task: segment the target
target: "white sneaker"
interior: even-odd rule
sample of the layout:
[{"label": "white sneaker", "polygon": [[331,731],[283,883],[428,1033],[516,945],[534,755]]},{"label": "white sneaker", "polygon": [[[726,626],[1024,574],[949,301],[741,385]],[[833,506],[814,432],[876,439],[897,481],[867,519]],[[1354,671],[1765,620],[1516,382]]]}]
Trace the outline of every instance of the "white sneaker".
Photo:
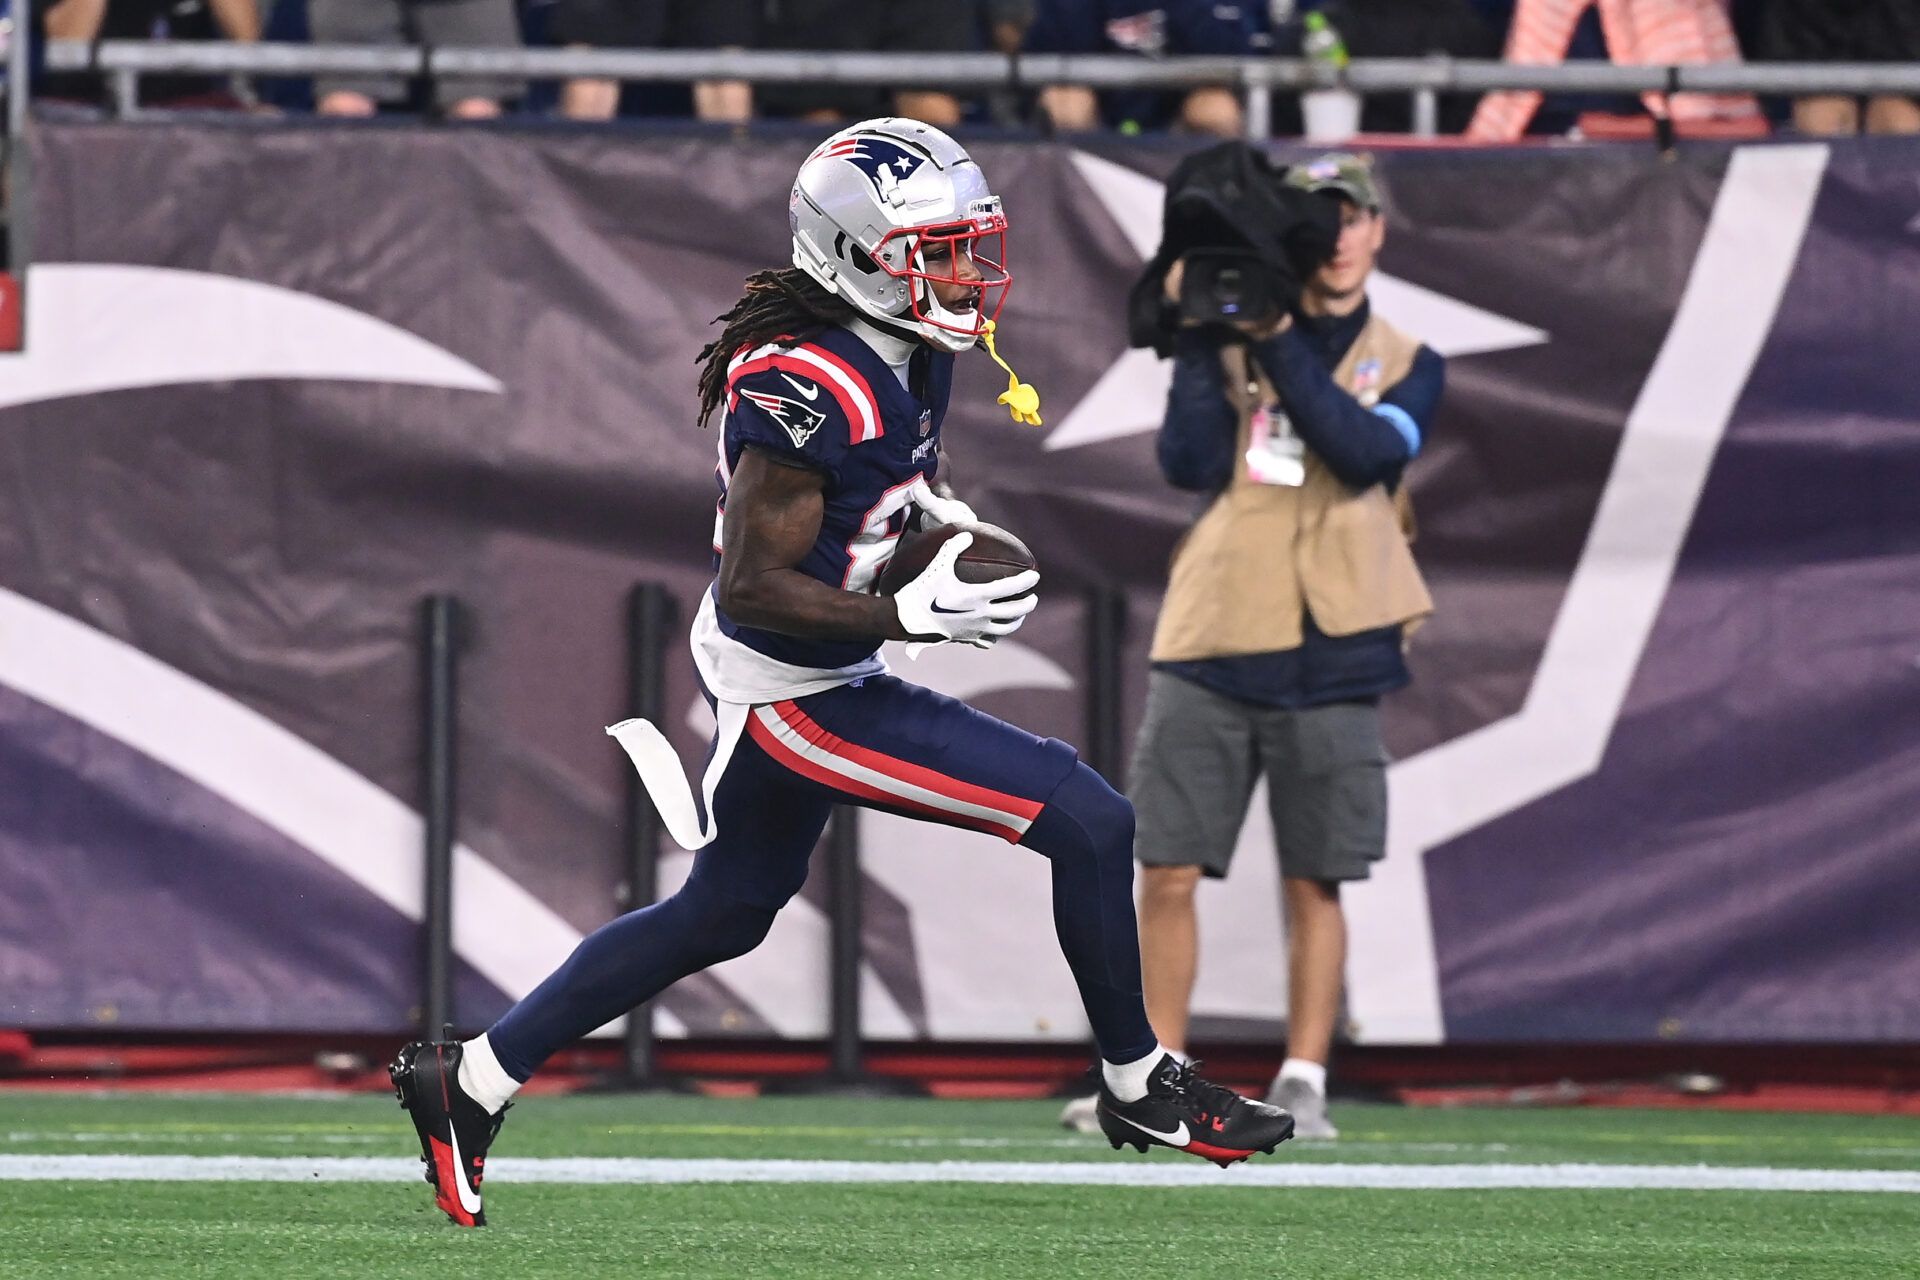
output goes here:
[{"label": "white sneaker", "polygon": [[1096,1135],[1102,1133],[1097,1117],[1098,1094],[1073,1099],[1067,1103],[1060,1114],[1059,1122],[1062,1127],[1082,1134]]},{"label": "white sneaker", "polygon": [[1328,1117],[1326,1095],[1299,1078],[1276,1077],[1265,1100],[1290,1112],[1295,1120],[1294,1137],[1307,1140],[1335,1140],[1340,1134]]}]

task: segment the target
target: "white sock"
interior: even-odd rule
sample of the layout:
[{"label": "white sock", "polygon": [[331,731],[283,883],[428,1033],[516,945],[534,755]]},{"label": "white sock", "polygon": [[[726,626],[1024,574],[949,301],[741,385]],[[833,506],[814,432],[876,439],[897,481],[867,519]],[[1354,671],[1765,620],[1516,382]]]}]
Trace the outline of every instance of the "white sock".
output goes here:
[{"label": "white sock", "polygon": [[1316,1092],[1324,1095],[1326,1089],[1327,1067],[1323,1064],[1300,1058],[1289,1057],[1283,1063],[1278,1074],[1278,1080],[1299,1080],[1307,1084]]},{"label": "white sock", "polygon": [[491,1114],[498,1112],[521,1087],[521,1082],[514,1080],[500,1064],[486,1035],[463,1043],[461,1060],[457,1072],[459,1087]]},{"label": "white sock", "polygon": [[1121,1102],[1137,1101],[1146,1095],[1148,1082],[1154,1070],[1168,1051],[1156,1044],[1152,1051],[1125,1065],[1102,1060],[1102,1076],[1107,1089]]}]

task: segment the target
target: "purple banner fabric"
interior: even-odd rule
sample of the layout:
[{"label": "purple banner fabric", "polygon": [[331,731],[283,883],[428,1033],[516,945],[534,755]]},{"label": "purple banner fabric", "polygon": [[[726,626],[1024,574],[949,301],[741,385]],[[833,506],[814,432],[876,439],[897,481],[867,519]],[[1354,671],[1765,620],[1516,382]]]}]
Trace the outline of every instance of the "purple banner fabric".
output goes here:
[{"label": "purple banner fabric", "polygon": [[[28,282],[28,353],[0,363],[0,884],[0,1025],[398,1030],[417,1001],[418,599],[450,590],[474,618],[461,669],[460,1021],[481,1026],[617,909],[624,760],[600,729],[625,714],[624,604],[635,582],[666,583],[688,618],[708,580],[714,438],[693,426],[693,358],[750,270],[787,261],[785,195],[808,138],[214,125],[45,124],[36,131],[38,266]],[[1414,687],[1388,701],[1398,843],[1380,882],[1355,895],[1354,1021],[1367,1040],[1920,1038],[1920,928],[1897,909],[1918,896],[1920,531],[1909,496],[1920,479],[1903,350],[1920,294],[1907,243],[1920,145],[1697,150],[1666,163],[1639,149],[1383,154],[1390,229],[1375,305],[1450,357],[1441,421],[1411,478],[1437,614],[1413,644]],[[1046,602],[1012,646],[896,667],[1044,734],[1083,739],[1084,588],[1114,583],[1129,593],[1124,726],[1135,725],[1166,561],[1195,504],[1159,480],[1151,446],[1165,372],[1124,347],[1122,298],[1152,240],[1171,147],[995,142],[976,148],[1014,222],[1004,352],[1042,390],[1046,428],[1018,427],[992,401],[1005,380],[985,358],[963,357],[947,434],[964,496],[1037,548]],[[869,1035],[999,1041],[1084,1034],[1047,915],[1044,863],[980,838],[867,820]],[[818,1036],[825,1024],[824,896],[808,890],[761,952],[683,984],[660,1002],[666,1034]],[[1200,1023],[1271,1037],[1285,1008],[1270,837],[1255,818],[1227,891],[1205,900]],[[1448,767],[1486,744],[1552,730],[1551,691],[1581,645],[1622,673],[1618,700],[1574,698],[1567,741],[1591,729],[1595,762],[1529,781],[1534,747],[1493,752],[1515,784],[1455,788]],[[1791,270],[1746,312],[1761,339],[1745,361],[1708,354],[1699,384],[1732,388],[1717,418],[1680,369],[1718,262]],[[1643,490],[1675,519],[1673,555],[1595,530]],[[690,661],[675,646],[665,727],[686,759],[705,746]],[[1624,625],[1611,659],[1575,583],[1648,601],[1644,635]],[[1659,462],[1669,437],[1705,449],[1698,485]],[[1768,194],[1817,186],[1810,212]]]},{"label": "purple banner fabric", "polygon": [[1460,1039],[1914,1040],[1918,1029],[1912,992],[1920,991],[1920,732],[1920,520],[1909,497],[1920,483],[1916,403],[1899,346],[1920,322],[1920,268],[1907,246],[1917,205],[1910,176],[1891,176],[1864,149],[1835,153],[1773,328],[1716,456],[1674,578],[1602,765],[1591,777],[1428,856],[1449,1034]]}]

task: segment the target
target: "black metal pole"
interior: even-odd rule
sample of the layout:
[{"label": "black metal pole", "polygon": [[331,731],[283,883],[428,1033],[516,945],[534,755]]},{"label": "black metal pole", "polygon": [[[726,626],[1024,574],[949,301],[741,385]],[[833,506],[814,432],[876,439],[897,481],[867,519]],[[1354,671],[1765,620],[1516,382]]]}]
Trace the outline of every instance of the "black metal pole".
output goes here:
[{"label": "black metal pole", "polygon": [[[1122,704],[1123,700],[1123,646],[1128,603],[1124,592],[1107,584],[1094,584],[1085,591],[1084,654],[1086,669],[1085,736],[1081,759],[1115,787],[1123,786]],[[1075,1096],[1084,1091],[1084,1080],[1077,1076],[1066,1086]]]},{"label": "black metal pole", "polygon": [[1096,585],[1086,592],[1085,656],[1087,669],[1086,740],[1083,754],[1089,765],[1114,785],[1120,786],[1124,755],[1121,712],[1123,699],[1122,657],[1128,601],[1123,591],[1108,585]]},{"label": "black metal pole", "polygon": [[[663,726],[666,715],[666,657],[676,621],[676,602],[663,585],[644,582],[633,588],[628,601],[629,714]],[[628,769],[625,802],[626,865],[621,906],[629,912],[654,903],[658,894],[657,866],[662,825],[659,815],[636,772]],[[657,1069],[651,1004],[645,1004],[629,1012],[624,1044],[625,1073],[628,1083],[642,1085],[652,1082]]]},{"label": "black metal pole", "polygon": [[423,1039],[438,1040],[454,1019],[452,968],[452,856],[454,841],[456,789],[455,752],[459,604],[451,595],[433,595],[423,601],[424,749],[425,909],[423,995],[421,1021]]},{"label": "black metal pole", "polygon": [[863,915],[857,808],[844,805],[835,808],[826,832],[829,879],[830,955],[830,995],[829,1018],[830,1079],[842,1084],[853,1083],[863,1078],[860,984]]}]

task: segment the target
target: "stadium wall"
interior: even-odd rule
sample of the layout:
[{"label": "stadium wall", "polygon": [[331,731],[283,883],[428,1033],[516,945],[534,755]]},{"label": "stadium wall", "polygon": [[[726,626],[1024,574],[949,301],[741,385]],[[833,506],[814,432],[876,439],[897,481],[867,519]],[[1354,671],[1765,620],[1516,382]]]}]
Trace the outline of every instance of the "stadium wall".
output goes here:
[{"label": "stadium wall", "polygon": [[[67,123],[36,128],[38,255],[27,289],[28,352],[0,365],[0,1026],[184,1031],[398,1031],[416,1015],[420,860],[417,600],[451,590],[471,609],[462,673],[456,926],[460,1022],[483,1026],[615,909],[624,760],[600,727],[624,714],[623,601],[636,581],[667,583],[688,611],[707,582],[714,439],[692,425],[694,355],[749,270],[786,260],[785,193],[807,139],[658,133]],[[1920,533],[1912,335],[1920,331],[1919,144],[1882,139],[1830,146],[1538,149],[1381,155],[1392,220],[1375,305],[1450,357],[1448,398],[1411,481],[1437,614],[1413,642],[1414,686],[1390,701],[1392,856],[1353,895],[1352,1033],[1362,1042],[1920,1041]],[[1158,479],[1151,450],[1165,370],[1124,346],[1123,292],[1154,243],[1168,148],[1104,139],[1090,149],[1003,140],[976,148],[1014,221],[1005,350],[1044,394],[1045,428],[1018,427],[992,404],[1002,377],[984,358],[964,360],[947,429],[958,483],[978,510],[1041,547],[1048,593],[1016,644],[895,664],[904,674],[1071,741],[1085,724],[1081,586],[1116,582],[1130,595],[1124,724],[1130,734],[1144,693],[1145,645],[1169,553],[1194,506]],[[1042,862],[989,838],[866,818],[866,1034],[877,1040],[1078,1040],[1086,1031],[1052,937]],[[668,992],[657,1025],[667,1035],[818,1038],[827,1018],[825,892],[817,876],[760,951]],[[1205,887],[1200,1036],[1271,1038],[1285,1007],[1277,888],[1263,806],[1256,803],[1230,880]],[[686,758],[705,744],[690,662],[675,653],[669,731]]]}]

